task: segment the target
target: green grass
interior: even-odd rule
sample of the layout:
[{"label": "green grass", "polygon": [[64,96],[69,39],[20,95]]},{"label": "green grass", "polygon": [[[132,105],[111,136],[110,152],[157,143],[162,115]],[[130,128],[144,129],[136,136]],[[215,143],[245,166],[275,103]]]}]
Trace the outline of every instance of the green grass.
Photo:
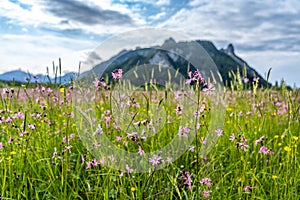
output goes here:
[{"label": "green grass", "polygon": [[[88,168],[88,162],[95,158],[89,149],[84,145],[79,121],[74,121],[73,115],[74,111],[72,101],[78,101],[71,96],[77,91],[71,88],[57,89],[45,92],[40,84],[35,88],[15,87],[13,93],[11,89],[2,95],[0,107],[1,112],[0,137],[0,194],[2,199],[203,199],[203,191],[211,190],[209,199],[300,199],[299,137],[300,131],[299,125],[300,105],[299,91],[263,89],[230,91],[226,91],[226,112],[223,135],[219,137],[217,143],[207,155],[196,155],[202,146],[202,142],[206,135],[206,129],[212,117],[210,110],[211,104],[200,91],[200,103],[195,102],[197,107],[205,103],[206,107],[198,121],[202,126],[196,131],[192,131],[188,134],[196,134],[197,138],[193,141],[194,151],[187,151],[171,164],[159,170],[153,170],[143,173],[126,173],[101,164],[101,160],[97,158],[97,164]],[[102,125],[104,135],[119,148],[136,153],[141,146],[145,152],[150,152],[166,145],[177,134],[180,120],[175,111],[177,105],[172,92],[155,92],[142,95],[142,91],[137,92],[134,101],[141,103],[139,108],[131,107],[133,121],[142,120],[150,116],[149,106],[159,104],[164,110],[166,124],[156,135],[144,141],[140,140],[136,141],[126,137],[127,133],[121,123],[114,123],[114,115],[110,99],[111,91],[98,90],[92,109],[96,110],[96,122]],[[186,185],[185,172],[189,172],[192,180],[191,189]],[[245,144],[250,146],[245,152],[236,143],[243,142],[243,137],[246,138]],[[259,152],[262,145],[269,149],[269,155],[264,155]],[[210,178],[212,183],[210,187],[201,182],[204,177]],[[255,145],[255,141],[262,136],[266,137],[262,144]],[[116,141],[116,136],[123,136],[122,141]],[[233,142],[229,140],[233,133],[236,138]],[[248,192],[244,190],[246,186],[252,187]],[[106,122],[106,117],[111,117],[110,121]],[[15,116],[20,112],[20,118]],[[30,125],[35,125],[31,130]],[[193,123],[188,126],[194,127]]]}]

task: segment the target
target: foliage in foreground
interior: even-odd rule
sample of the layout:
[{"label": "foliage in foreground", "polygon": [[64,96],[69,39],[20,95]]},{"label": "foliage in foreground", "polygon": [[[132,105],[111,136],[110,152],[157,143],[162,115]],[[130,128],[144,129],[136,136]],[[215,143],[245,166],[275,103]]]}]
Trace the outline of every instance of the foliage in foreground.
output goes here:
[{"label": "foliage in foreground", "polygon": [[[56,89],[46,88],[38,83],[34,89],[23,87],[2,89],[0,112],[0,194],[2,199],[200,199],[204,198],[223,199],[299,199],[300,189],[299,141],[299,127],[300,104],[299,91],[246,90],[234,91],[226,91],[227,102],[224,128],[214,131],[218,138],[216,146],[206,156],[197,156],[198,150],[202,145],[206,145],[205,128],[197,129],[197,138],[193,143],[188,151],[178,159],[163,169],[146,173],[134,173],[134,167],[128,169],[124,172],[108,168],[103,160],[97,160],[83,144],[80,136],[76,128],[78,124],[73,120],[72,95],[74,91],[72,87]],[[141,150],[135,141],[125,132],[121,132],[111,112],[109,91],[99,90],[98,113],[103,130],[103,134],[110,134],[113,142],[121,148],[133,151]],[[178,130],[172,126],[178,118],[178,105],[174,102],[165,102],[164,107],[173,112],[167,117],[168,127],[162,130],[156,143],[166,144],[171,129],[176,135]],[[206,127],[209,122],[210,111],[209,104],[205,104],[202,108],[198,119],[199,127]],[[143,110],[142,95],[133,102],[127,103],[135,109]],[[156,93],[152,98],[152,102],[159,102],[162,93]],[[153,141],[147,140],[149,147]],[[188,131],[187,134],[196,134]]]}]

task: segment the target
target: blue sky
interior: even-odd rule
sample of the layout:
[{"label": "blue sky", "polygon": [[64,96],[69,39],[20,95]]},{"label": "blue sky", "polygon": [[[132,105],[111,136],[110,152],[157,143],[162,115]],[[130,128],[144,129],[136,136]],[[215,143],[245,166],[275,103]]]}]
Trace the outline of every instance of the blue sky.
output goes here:
[{"label": "blue sky", "polygon": [[300,0],[210,0],[122,0],[0,0],[0,60],[0,73],[18,68],[35,73],[46,73],[46,66],[52,67],[52,61],[62,57],[64,71],[77,71],[79,61],[83,60],[87,54],[97,47],[100,43],[114,35],[135,29],[152,27],[166,29],[182,33],[193,39],[211,40],[219,48],[225,48],[229,43],[233,43],[237,54],[263,75],[272,66],[271,82],[283,78],[291,85],[295,83],[300,87]]}]

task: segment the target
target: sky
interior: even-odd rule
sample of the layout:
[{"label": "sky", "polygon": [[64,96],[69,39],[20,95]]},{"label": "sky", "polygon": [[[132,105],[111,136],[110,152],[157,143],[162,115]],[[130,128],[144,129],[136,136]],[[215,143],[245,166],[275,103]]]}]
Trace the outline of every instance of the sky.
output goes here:
[{"label": "sky", "polygon": [[79,62],[87,58],[85,57],[103,42],[116,35],[132,30],[147,28],[156,28],[174,31],[185,35],[192,40],[198,39],[212,41],[218,49],[227,47],[230,42],[234,45],[236,54],[243,59],[263,76],[272,67],[270,82],[279,81],[283,78],[290,85],[300,87],[300,0],[294,0],[189,0],[60,0],[0,0],[0,73],[13,70],[20,69],[34,73],[46,73],[46,67],[52,68],[52,60],[57,64],[58,58],[62,58],[63,72],[78,71]]}]

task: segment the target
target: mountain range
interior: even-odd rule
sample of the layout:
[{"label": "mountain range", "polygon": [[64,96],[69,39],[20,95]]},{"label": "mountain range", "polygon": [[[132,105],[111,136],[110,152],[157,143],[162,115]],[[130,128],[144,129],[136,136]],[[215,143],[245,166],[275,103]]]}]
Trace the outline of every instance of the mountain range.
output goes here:
[{"label": "mountain range", "polygon": [[[229,44],[226,49],[222,49],[218,50],[212,42],[202,40],[178,42],[171,38],[169,38],[160,46],[155,46],[148,48],[137,48],[133,50],[124,50],[107,60],[97,65],[91,70],[82,74],[83,76],[90,75],[91,73],[95,74],[110,75],[116,68],[123,68],[123,73],[127,72],[137,65],[158,65],[171,67],[178,71],[186,78],[188,77],[187,72],[188,70],[193,71],[197,68],[207,77],[208,77],[212,69],[217,70],[209,65],[215,64],[218,71],[222,78],[224,85],[230,86],[231,82],[234,78],[233,74],[240,73],[243,80],[243,72],[245,75],[245,72],[250,84],[256,76],[259,80],[259,86],[265,86],[270,85],[254,68],[250,67],[246,61],[236,55],[233,45]],[[203,50],[199,49],[195,47],[195,43],[202,45]],[[186,54],[178,55],[179,51],[187,52]],[[193,63],[200,64],[200,66],[194,67]],[[192,63],[187,62],[191,59]]]},{"label": "mountain range", "polygon": [[[195,70],[196,68],[193,64],[201,62],[202,69],[200,66],[201,73],[208,74],[210,73],[208,66],[209,65],[215,64],[221,77],[225,85],[229,86],[233,78],[232,73],[237,73],[238,71],[241,73],[246,71],[247,77],[251,82],[255,76],[260,79],[259,86],[267,86],[269,83],[253,68],[248,65],[246,61],[236,55],[233,45],[229,44],[226,49],[217,49],[211,41],[206,41],[202,40],[177,42],[173,39],[169,38],[160,46],[155,46],[147,48],[137,48],[133,50],[124,50],[118,53],[109,59],[98,64],[93,67],[92,70],[81,73],[81,77],[87,76],[93,74],[110,75],[117,68],[122,68],[124,73],[128,72],[129,70],[138,65],[143,65],[147,64],[156,65],[169,66],[176,70],[177,70],[187,78],[187,70]],[[12,81],[13,79],[18,82],[28,82],[28,77],[32,83],[38,78],[38,82],[42,83],[55,82],[54,77],[49,80],[48,76],[40,74],[35,75],[19,70],[15,70],[13,71],[7,72],[0,75],[0,80],[7,81]],[[76,78],[77,73],[71,72],[56,78],[56,83],[61,84],[70,83],[71,79]],[[202,46],[203,50],[197,48],[197,51],[193,50],[195,42]],[[180,51],[189,52],[185,55],[183,54],[179,56],[176,52],[179,48]],[[191,64],[186,60],[192,60]]]},{"label": "mountain range", "polygon": [[73,72],[66,73],[65,75],[56,77],[56,81],[55,78],[51,78],[46,75],[40,74],[35,74],[37,75],[32,74],[29,72],[22,71],[21,69],[17,69],[19,70],[15,70],[3,73],[4,74],[0,74],[0,80],[3,81],[10,82],[8,81],[13,81],[23,83],[28,83],[26,82],[35,83],[36,81],[39,83],[49,83],[49,82],[53,83],[55,82],[59,84],[65,84],[70,83],[71,80],[75,78],[76,78],[77,73]]}]

